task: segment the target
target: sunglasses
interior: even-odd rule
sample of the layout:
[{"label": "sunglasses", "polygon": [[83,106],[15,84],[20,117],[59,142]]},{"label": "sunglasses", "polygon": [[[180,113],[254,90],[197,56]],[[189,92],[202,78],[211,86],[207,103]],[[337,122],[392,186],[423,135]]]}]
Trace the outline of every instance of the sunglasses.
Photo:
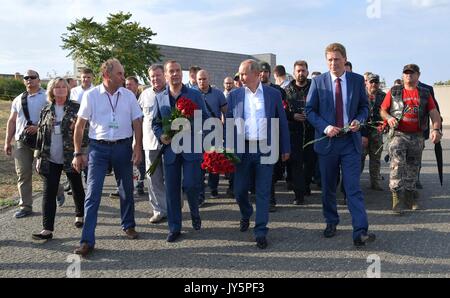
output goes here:
[{"label": "sunglasses", "polygon": [[37,76],[24,76],[24,80],[28,80],[31,79],[32,80],[37,79]]}]

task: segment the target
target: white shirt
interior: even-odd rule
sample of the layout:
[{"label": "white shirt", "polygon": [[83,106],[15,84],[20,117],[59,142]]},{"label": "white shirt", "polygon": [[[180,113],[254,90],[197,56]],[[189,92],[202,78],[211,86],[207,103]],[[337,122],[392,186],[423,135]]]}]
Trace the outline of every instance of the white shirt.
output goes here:
[{"label": "white shirt", "polygon": [[161,93],[166,89],[164,88],[159,92],[155,92],[152,87],[151,87],[144,90],[140,96],[138,102],[142,110],[144,115],[143,122],[143,150],[157,150],[159,144],[157,139],[152,129],[153,112],[154,106],[156,99],[157,94]]},{"label": "white shirt", "polygon": [[97,86],[85,93],[78,112],[78,116],[89,121],[89,138],[97,140],[102,140],[113,141],[128,138],[133,136],[132,122],[137,119],[143,116],[142,112],[137,102],[136,97],[131,91],[121,87],[112,95],[107,92],[103,84]]},{"label": "white shirt", "polygon": [[263,88],[260,82],[259,85],[254,94],[249,88],[245,87],[244,113],[245,127],[245,136],[246,140],[262,140],[267,139],[267,123],[265,107],[264,99],[264,95]]},{"label": "white shirt", "polygon": [[[344,74],[340,77],[338,77],[342,80],[340,81],[342,94],[343,106],[343,116],[344,126],[350,123],[349,122],[347,111],[347,87],[346,72],[344,72]],[[330,72],[332,83],[333,98],[335,106],[336,108],[336,95],[335,97],[336,91],[336,82],[337,76],[334,75]],[[331,129],[332,125],[330,125],[324,130],[325,134]]]},{"label": "white shirt", "polygon": [[[49,161],[58,164],[64,164],[63,141],[63,135],[61,129],[61,122],[65,114],[64,110],[64,106],[55,105],[55,124],[53,128],[52,127],[51,139],[50,154]],[[55,126],[59,126],[59,130],[57,135],[56,131]]]},{"label": "white shirt", "polygon": [[[46,95],[46,91],[41,88],[38,92],[32,95],[28,95],[27,100],[28,108],[30,119],[34,125],[37,125],[40,117],[40,113],[43,108],[48,104]],[[11,113],[17,113],[16,124],[15,136],[15,140],[18,141],[23,131],[27,124],[26,118],[23,112],[21,101],[22,93],[13,100],[11,107]]]},{"label": "white shirt", "polygon": [[70,100],[75,101],[81,104],[81,101],[84,93],[94,88],[95,87],[91,84],[87,90],[83,89],[81,85],[73,88],[71,90],[70,96]]}]

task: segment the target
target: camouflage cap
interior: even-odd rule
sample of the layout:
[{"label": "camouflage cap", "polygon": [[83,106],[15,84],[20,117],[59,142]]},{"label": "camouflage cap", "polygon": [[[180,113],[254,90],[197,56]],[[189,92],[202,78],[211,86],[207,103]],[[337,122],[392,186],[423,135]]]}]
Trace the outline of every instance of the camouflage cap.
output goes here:
[{"label": "camouflage cap", "polygon": [[410,71],[418,73],[420,73],[420,69],[418,65],[414,64],[409,64],[405,65],[403,69],[403,73],[407,72],[405,71]]},{"label": "camouflage cap", "polygon": [[378,75],[376,74],[371,73],[371,74],[368,75],[368,77],[367,81],[370,82],[374,81],[378,83],[380,82],[380,79]]}]

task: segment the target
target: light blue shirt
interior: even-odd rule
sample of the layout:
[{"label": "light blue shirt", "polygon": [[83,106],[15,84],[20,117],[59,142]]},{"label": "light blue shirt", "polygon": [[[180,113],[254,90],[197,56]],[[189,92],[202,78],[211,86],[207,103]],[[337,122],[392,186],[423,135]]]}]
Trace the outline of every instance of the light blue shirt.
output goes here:
[{"label": "light blue shirt", "polygon": [[[346,73],[345,71],[343,75],[339,77],[341,80],[340,82],[341,86],[343,105],[343,116],[344,126],[348,124],[349,124],[349,120],[347,110],[347,86]],[[336,95],[335,97],[336,91],[336,80],[338,77],[334,75],[330,72],[330,74],[332,81],[332,87],[333,97],[335,108],[336,106]],[[328,131],[332,126],[332,124],[325,129],[324,133],[326,134]]]},{"label": "light blue shirt", "polygon": [[267,123],[265,107],[264,99],[264,95],[263,88],[260,82],[259,85],[254,94],[249,88],[245,87],[244,113],[245,129],[245,136],[246,140],[251,140],[251,141],[267,139]]}]

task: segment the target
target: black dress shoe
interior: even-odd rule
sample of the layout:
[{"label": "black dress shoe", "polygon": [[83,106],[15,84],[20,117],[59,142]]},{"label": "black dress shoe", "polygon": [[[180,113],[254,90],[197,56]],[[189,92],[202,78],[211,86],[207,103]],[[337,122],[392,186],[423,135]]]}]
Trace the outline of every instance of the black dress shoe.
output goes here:
[{"label": "black dress shoe", "polygon": [[263,249],[267,248],[268,243],[267,242],[266,237],[262,236],[263,237],[257,237],[256,240],[256,244],[258,248]]},{"label": "black dress shoe", "polygon": [[32,238],[35,240],[47,240],[52,239],[53,235],[52,233],[48,234],[44,235],[46,234],[36,233],[38,234],[32,234]]},{"label": "black dress shoe", "polygon": [[249,219],[241,219],[240,224],[240,231],[243,232],[247,231],[249,227]]},{"label": "black dress shoe", "polygon": [[366,243],[369,243],[375,241],[376,237],[375,234],[371,233],[370,233],[359,236],[357,239],[354,240],[354,245],[357,247],[365,246]]},{"label": "black dress shoe", "polygon": [[324,231],[324,235],[326,238],[330,238],[335,236],[336,234],[336,225],[332,224],[327,224],[326,229]]},{"label": "black dress shoe", "polygon": [[192,221],[192,225],[195,231],[196,230],[200,230],[201,228],[201,219],[199,218],[193,218]]},{"label": "black dress shoe", "polygon": [[175,242],[177,239],[181,234],[181,232],[171,232],[168,234],[167,241],[168,242]]},{"label": "black dress shoe", "polygon": [[76,221],[74,224],[76,228],[82,228],[84,224],[84,223],[80,221]]}]

